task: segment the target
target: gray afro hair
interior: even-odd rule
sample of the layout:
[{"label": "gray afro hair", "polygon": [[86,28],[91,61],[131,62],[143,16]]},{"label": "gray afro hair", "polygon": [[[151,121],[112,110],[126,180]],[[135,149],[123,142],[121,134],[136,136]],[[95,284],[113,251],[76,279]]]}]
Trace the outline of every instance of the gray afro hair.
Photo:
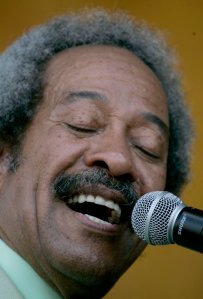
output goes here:
[{"label": "gray afro hair", "polygon": [[119,12],[109,13],[101,9],[94,9],[88,11],[64,15],[53,19],[44,25],[38,26],[30,31],[19,39],[4,52],[0,57],[0,146],[9,145],[17,148],[27,127],[35,114],[42,98],[43,88],[42,83],[43,71],[48,61],[57,53],[66,49],[77,46],[90,44],[99,45],[111,45],[125,48],[132,52],[145,62],[157,76],[161,82],[167,98],[169,111],[170,123],[170,134],[166,190],[173,192],[178,194],[183,186],[187,181],[190,168],[190,147],[192,139],[192,128],[190,116],[184,102],[180,84],[179,76],[174,66],[174,57],[165,44],[161,34],[151,29],[144,22],[137,22],[123,12]]}]

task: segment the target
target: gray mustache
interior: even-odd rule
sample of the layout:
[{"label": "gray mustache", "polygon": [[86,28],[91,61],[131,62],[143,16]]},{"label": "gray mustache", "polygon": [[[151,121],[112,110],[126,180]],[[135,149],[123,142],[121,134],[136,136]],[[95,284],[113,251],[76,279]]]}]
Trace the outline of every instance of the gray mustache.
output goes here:
[{"label": "gray mustache", "polygon": [[87,187],[91,190],[95,189],[97,185],[102,185],[112,190],[119,192],[125,201],[128,206],[134,205],[138,199],[138,195],[134,189],[132,183],[128,180],[123,178],[119,178],[111,177],[105,169],[99,169],[95,168],[97,169],[85,170],[79,173],[70,175],[65,173],[60,174],[55,180],[53,184],[54,193],[57,198],[62,200],[75,194],[80,191],[81,188]]}]

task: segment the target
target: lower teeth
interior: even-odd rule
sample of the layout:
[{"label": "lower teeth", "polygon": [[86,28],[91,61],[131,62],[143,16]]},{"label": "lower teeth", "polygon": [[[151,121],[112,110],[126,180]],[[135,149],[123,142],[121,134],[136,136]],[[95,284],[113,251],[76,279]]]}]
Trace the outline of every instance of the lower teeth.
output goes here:
[{"label": "lower teeth", "polygon": [[102,224],[106,224],[110,222],[108,222],[104,221],[96,217],[86,214],[84,215],[91,220],[91,221]]}]

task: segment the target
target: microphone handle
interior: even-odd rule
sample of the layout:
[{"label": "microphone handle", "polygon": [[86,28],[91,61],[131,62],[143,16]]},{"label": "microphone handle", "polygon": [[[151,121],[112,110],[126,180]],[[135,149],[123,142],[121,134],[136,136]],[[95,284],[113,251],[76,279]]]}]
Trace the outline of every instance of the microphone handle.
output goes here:
[{"label": "microphone handle", "polygon": [[199,252],[203,253],[203,211],[201,210],[190,207],[184,207],[180,212],[177,217],[174,224],[173,231],[173,239],[174,243]]}]

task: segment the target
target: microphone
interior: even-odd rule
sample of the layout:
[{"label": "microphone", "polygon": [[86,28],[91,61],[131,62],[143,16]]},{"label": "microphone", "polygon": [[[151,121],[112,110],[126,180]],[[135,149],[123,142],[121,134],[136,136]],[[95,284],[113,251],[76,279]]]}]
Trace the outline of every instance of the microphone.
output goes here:
[{"label": "microphone", "polygon": [[147,193],[140,198],[136,203],[131,216],[131,224],[136,234],[143,240],[152,245],[159,245],[176,244],[203,253],[203,211],[201,210],[186,206],[178,197],[171,193],[166,191],[156,191]]}]

